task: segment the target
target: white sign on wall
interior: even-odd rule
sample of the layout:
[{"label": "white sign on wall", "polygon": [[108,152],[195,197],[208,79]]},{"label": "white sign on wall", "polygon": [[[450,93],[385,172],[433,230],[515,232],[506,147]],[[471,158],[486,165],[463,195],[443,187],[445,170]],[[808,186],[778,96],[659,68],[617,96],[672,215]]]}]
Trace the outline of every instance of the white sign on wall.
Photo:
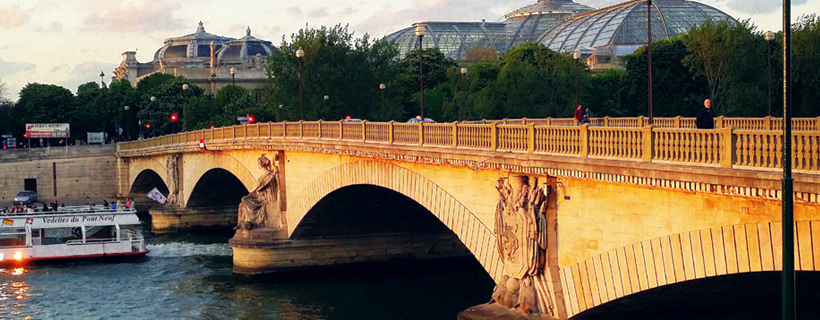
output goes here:
[{"label": "white sign on wall", "polygon": [[67,138],[70,134],[70,128],[68,123],[36,123],[32,124],[26,124],[26,138]]},{"label": "white sign on wall", "polygon": [[88,144],[99,143],[97,144],[102,144],[104,140],[104,133],[102,132],[87,132],[87,140]]}]

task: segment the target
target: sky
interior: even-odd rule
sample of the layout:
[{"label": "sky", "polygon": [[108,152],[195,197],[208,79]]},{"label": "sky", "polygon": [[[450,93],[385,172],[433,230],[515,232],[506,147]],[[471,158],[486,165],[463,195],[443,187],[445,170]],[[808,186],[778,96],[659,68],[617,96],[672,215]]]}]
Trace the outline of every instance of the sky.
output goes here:
[{"label": "sky", "polygon": [[[347,25],[357,38],[366,33],[377,39],[420,21],[501,21],[505,13],[536,2],[536,0],[408,0],[404,1],[348,0],[272,1],[228,0],[0,0],[0,81],[5,84],[5,99],[17,100],[20,89],[29,83],[56,84],[76,92],[78,85],[93,81],[99,82],[102,71],[105,83],[110,83],[113,70],[120,64],[124,51],[137,51],[137,61],[148,63],[166,38],[182,36],[195,32],[199,21],[203,22],[206,32],[234,38],[244,37],[247,26],[251,28],[253,36],[280,44],[284,36],[289,41],[292,34],[307,26],[314,28],[339,24]],[[782,29],[782,0],[698,0],[741,20],[749,19],[761,31],[778,31]],[[820,0],[792,0],[792,17],[795,22],[800,16],[820,12]],[[600,8],[623,2],[616,0],[574,0],[591,7]]]}]

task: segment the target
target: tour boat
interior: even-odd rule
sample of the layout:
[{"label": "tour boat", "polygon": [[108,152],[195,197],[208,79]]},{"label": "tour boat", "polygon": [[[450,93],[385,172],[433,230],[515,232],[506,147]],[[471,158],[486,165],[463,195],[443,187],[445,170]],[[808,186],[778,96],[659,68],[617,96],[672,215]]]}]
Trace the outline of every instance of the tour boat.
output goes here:
[{"label": "tour boat", "polygon": [[132,208],[121,208],[115,209],[99,206],[69,206],[60,208],[56,211],[44,211],[29,213],[0,214],[0,265],[17,265],[48,261],[96,258],[135,258],[143,256],[148,253],[136,210]]}]

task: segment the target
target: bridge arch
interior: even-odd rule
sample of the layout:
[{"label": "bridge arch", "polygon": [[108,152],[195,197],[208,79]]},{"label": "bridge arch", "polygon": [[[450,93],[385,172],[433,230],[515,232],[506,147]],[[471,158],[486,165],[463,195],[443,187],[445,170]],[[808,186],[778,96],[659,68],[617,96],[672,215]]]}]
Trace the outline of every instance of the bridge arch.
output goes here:
[{"label": "bridge arch", "polygon": [[362,160],[343,164],[322,173],[313,180],[293,197],[289,197],[287,216],[288,236],[292,235],[297,226],[311,208],[323,198],[334,191],[347,186],[366,184],[378,186],[398,192],[422,205],[458,236],[461,242],[468,248],[491,277],[497,282],[502,276],[503,266],[497,251],[496,236],[491,227],[485,225],[461,202],[430,179],[408,169],[400,166],[384,162]]},{"label": "bridge arch", "polygon": [[[256,189],[257,180],[249,168],[239,160],[229,154],[223,153],[204,153],[206,154],[186,155],[186,164],[191,163],[195,165],[192,168],[186,167],[186,173],[183,178],[183,188],[181,196],[184,200],[186,206],[195,188],[205,174],[214,169],[222,169],[234,175],[245,187],[249,191]],[[195,157],[205,157],[202,159],[191,159]]]},{"label": "bridge arch", "polygon": [[[167,180],[167,170],[164,165],[152,157],[153,158],[147,158],[133,159],[130,166],[131,172],[129,176],[130,180],[128,186],[129,193],[148,193],[154,186],[152,186],[146,190],[145,189],[144,183],[151,183],[152,181],[156,181],[156,177],[149,178],[149,176],[157,176],[162,181],[163,186],[155,186],[160,189],[164,188],[164,190],[160,190],[163,194],[167,195],[169,184]],[[148,178],[151,180],[144,180]]]},{"label": "bridge arch", "polygon": [[[779,222],[760,222],[689,231],[645,240],[608,251],[565,267],[559,271],[568,318],[592,308],[628,295],[662,286],[709,277],[751,272],[782,271],[781,231],[783,225]],[[799,271],[820,271],[820,250],[815,251],[820,243],[820,221],[797,221],[795,225],[795,269]]]}]

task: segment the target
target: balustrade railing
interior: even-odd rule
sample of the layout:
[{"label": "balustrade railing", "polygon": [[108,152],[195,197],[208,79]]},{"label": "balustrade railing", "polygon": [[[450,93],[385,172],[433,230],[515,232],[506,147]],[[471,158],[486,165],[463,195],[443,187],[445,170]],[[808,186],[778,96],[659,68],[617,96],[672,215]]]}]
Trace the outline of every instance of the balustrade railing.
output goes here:
[{"label": "balustrade railing", "polygon": [[[199,130],[118,144],[118,152],[143,150],[150,151],[161,151],[160,147],[170,147],[182,145],[197,146],[200,139],[210,142],[263,139],[312,139],[350,141],[386,145],[423,146],[565,156],[633,161],[673,163],[722,167],[775,168],[782,166],[782,132],[777,130],[783,123],[777,119],[720,119],[721,125],[734,125],[751,127],[759,129],[735,129],[731,127],[706,130],[688,128],[695,122],[685,118],[655,119],[661,126],[628,127],[644,121],[633,119],[596,119],[600,122],[606,122],[608,126],[584,125],[580,126],[562,125],[573,119],[557,119],[545,120],[523,119],[515,124],[503,124],[501,120],[488,123],[435,123],[431,124],[382,122],[303,122],[264,123]],[[810,120],[816,122],[820,119],[795,119],[804,130],[794,130],[792,160],[795,169],[820,174],[820,130],[811,129]]]}]

